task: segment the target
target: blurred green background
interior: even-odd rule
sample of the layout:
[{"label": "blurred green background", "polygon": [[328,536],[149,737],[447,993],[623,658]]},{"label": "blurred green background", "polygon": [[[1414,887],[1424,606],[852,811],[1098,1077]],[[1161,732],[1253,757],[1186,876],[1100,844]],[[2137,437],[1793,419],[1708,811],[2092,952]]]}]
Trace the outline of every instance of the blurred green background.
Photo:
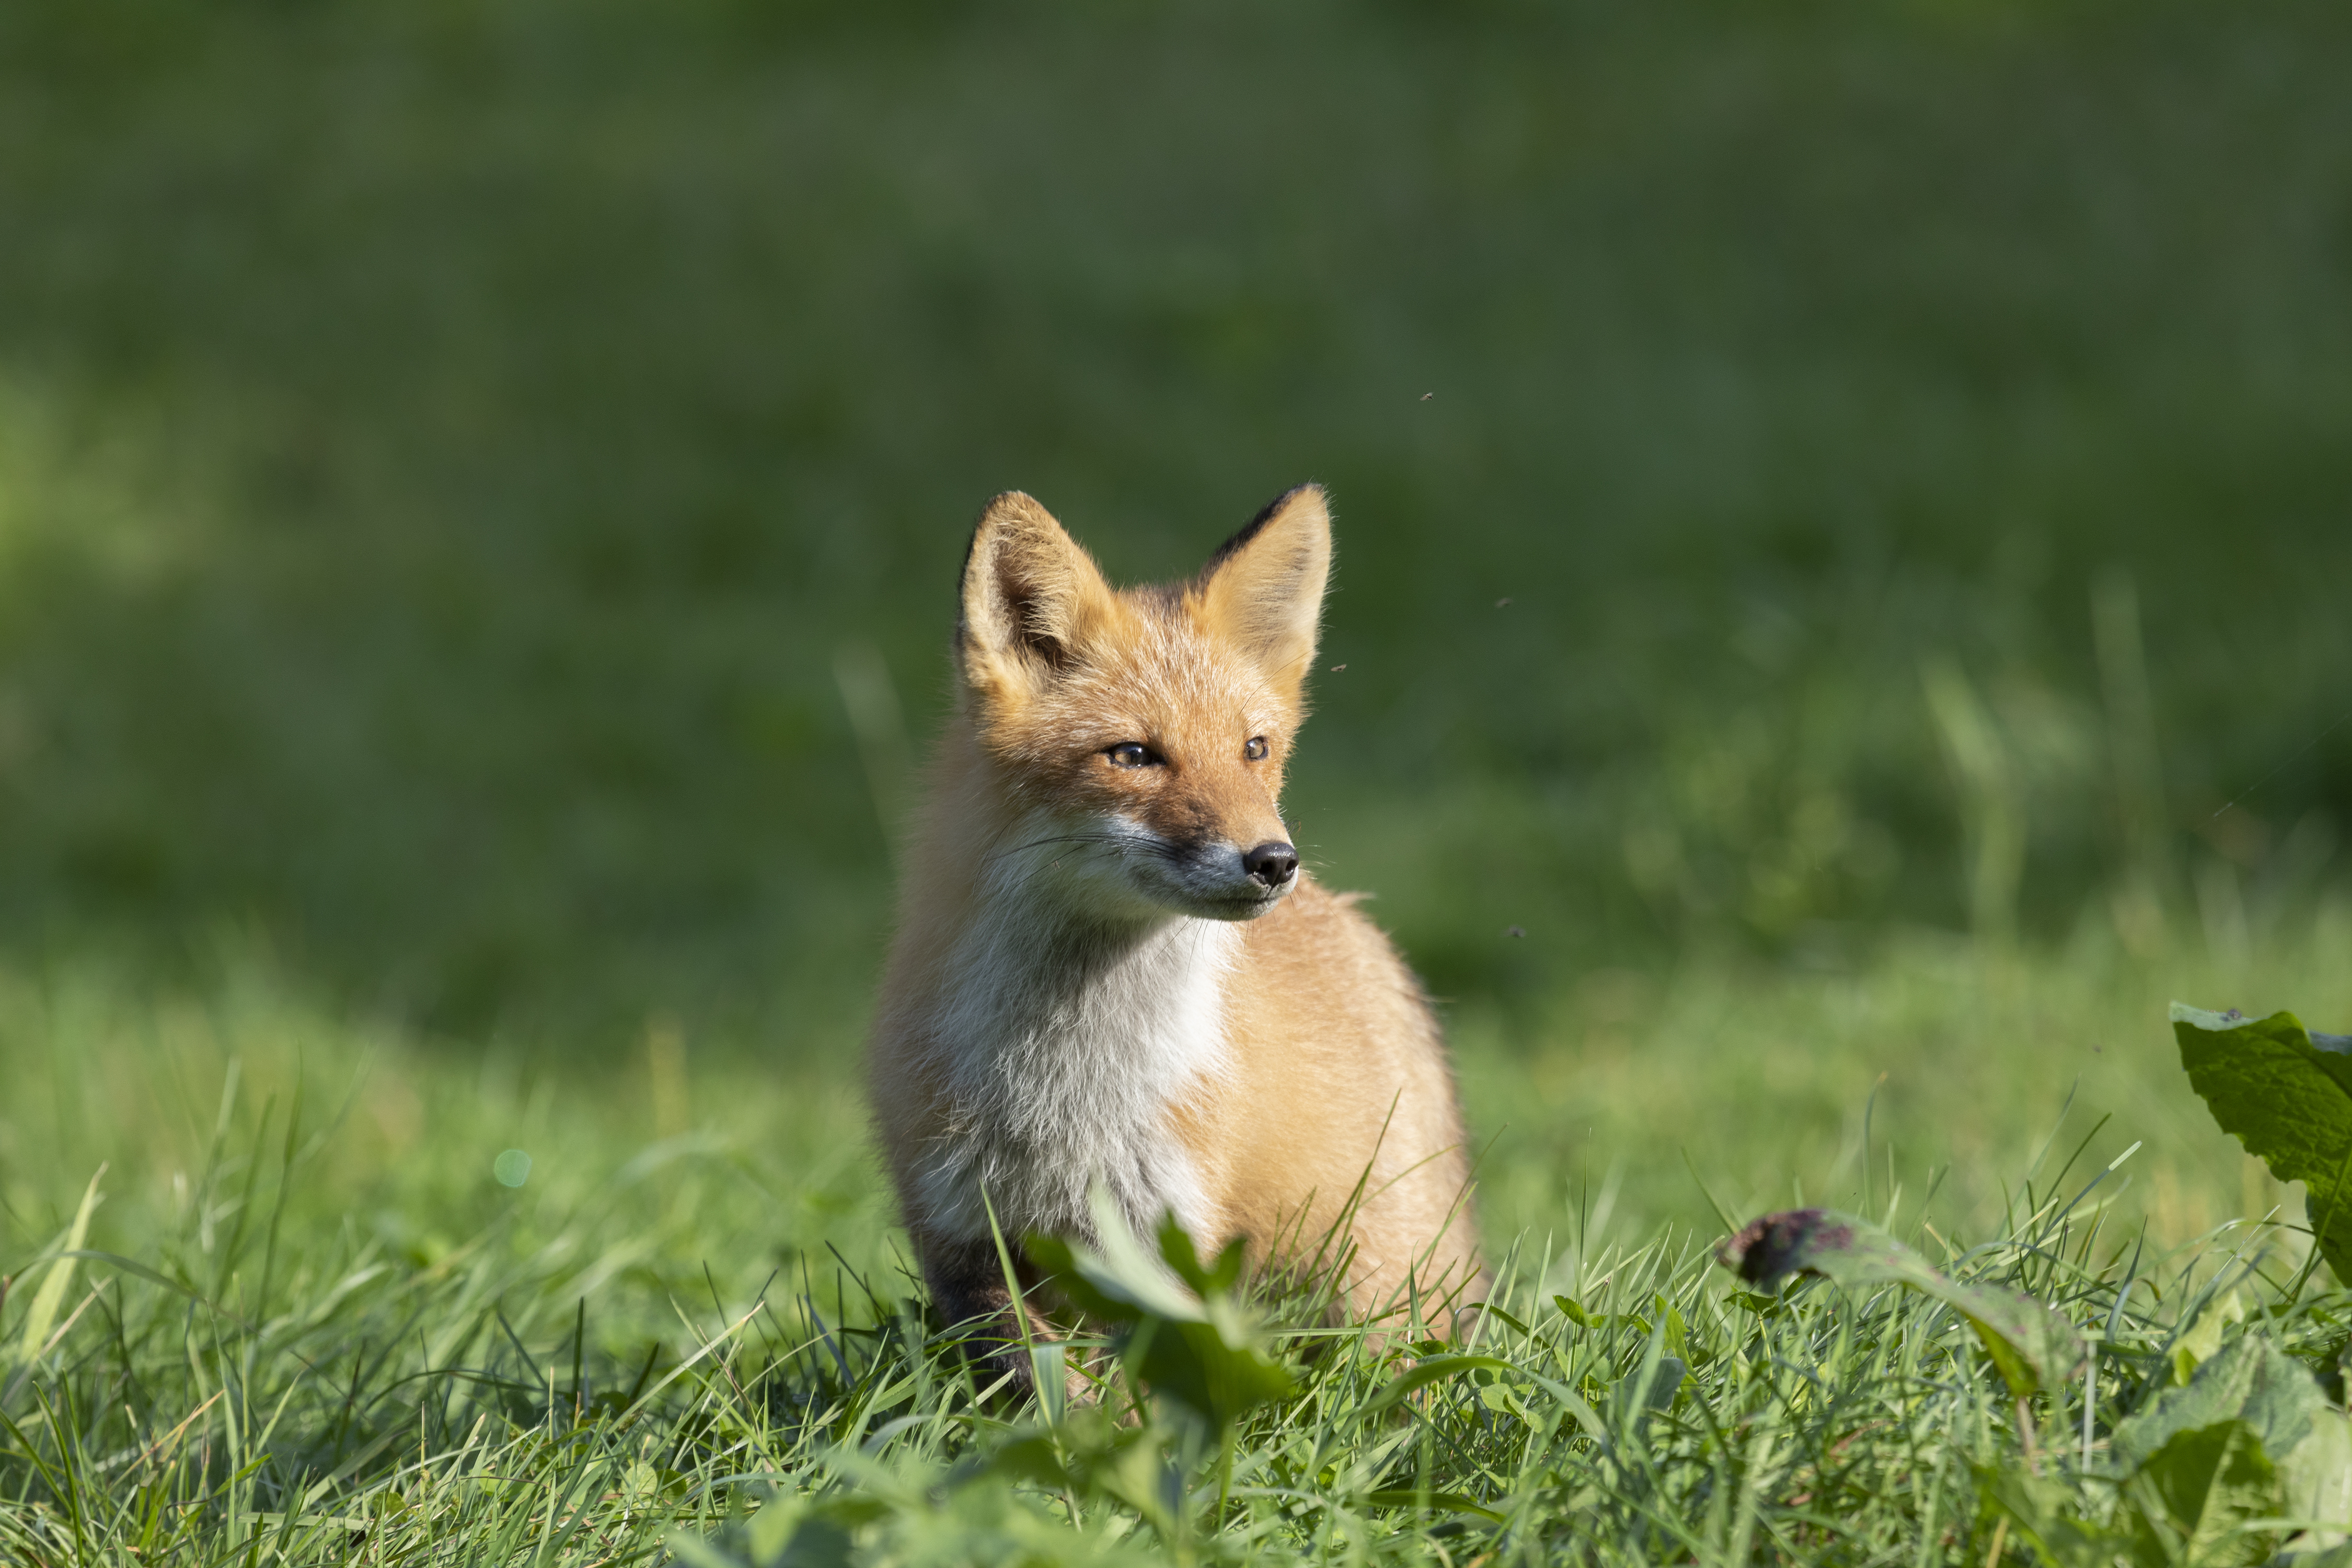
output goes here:
[{"label": "blurred green background", "polygon": [[993,490],[1031,489],[1126,580],[1186,573],[1270,494],[1307,477],[1332,488],[1341,533],[1325,664],[1288,810],[1327,879],[1365,889],[1442,997],[1507,1047],[1699,960],[1728,973],[1853,970],[1937,930],[2001,944],[2257,947],[2340,885],[2351,773],[2352,467],[2352,17],[2340,4],[2051,3],[1013,5],[490,0],[20,0],[0,11],[0,961],[25,970],[97,957],[142,986],[255,952],[338,1011],[434,1038],[619,1058],[665,1018],[693,1037],[835,1060],[851,1050],[888,921],[888,824],[943,706],[952,584],[968,524]]}]

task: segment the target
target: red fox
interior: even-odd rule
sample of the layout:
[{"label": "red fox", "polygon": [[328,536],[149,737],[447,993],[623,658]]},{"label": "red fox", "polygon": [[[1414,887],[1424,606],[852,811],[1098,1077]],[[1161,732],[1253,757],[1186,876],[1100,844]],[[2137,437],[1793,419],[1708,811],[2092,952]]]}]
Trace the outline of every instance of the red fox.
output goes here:
[{"label": "red fox", "polygon": [[1117,591],[1042,505],[1016,491],[989,503],[968,546],[955,641],[961,700],[939,750],[909,855],[869,1061],[878,1130],[927,1282],[942,1314],[1002,1348],[982,1361],[1025,1387],[1029,1370],[993,1234],[1090,1236],[1089,1190],[1105,1187],[1139,1236],[1171,1212],[1207,1253],[1241,1236],[1258,1268],[1304,1268],[1340,1226],[1336,1296],[1360,1319],[1400,1306],[1410,1274],[1429,1319],[1475,1298],[1481,1275],[1469,1207],[1469,1165],[1446,1048],[1420,984],[1350,895],[1326,892],[1303,868],[1276,804],[1305,701],[1332,546],[1325,492],[1311,484],[1285,492],[1223,545],[1191,582]]}]

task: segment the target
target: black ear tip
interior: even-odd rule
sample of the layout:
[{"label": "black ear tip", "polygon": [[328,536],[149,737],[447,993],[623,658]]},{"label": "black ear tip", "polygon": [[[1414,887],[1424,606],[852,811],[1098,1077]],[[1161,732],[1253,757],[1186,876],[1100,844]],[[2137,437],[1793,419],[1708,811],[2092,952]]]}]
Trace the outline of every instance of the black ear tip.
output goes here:
[{"label": "black ear tip", "polygon": [[1310,480],[1290,487],[1276,496],[1259,510],[1245,528],[1244,532],[1254,531],[1285,510],[1293,500],[1303,496],[1311,495],[1318,500],[1328,500],[1327,492],[1319,482]]},{"label": "black ear tip", "polygon": [[1213,554],[1203,572],[1213,572],[1226,560],[1245,547],[1269,523],[1286,510],[1295,499],[1310,493],[1318,500],[1328,500],[1324,487],[1317,481],[1307,481],[1286,489],[1264,506],[1244,527],[1229,539]]}]

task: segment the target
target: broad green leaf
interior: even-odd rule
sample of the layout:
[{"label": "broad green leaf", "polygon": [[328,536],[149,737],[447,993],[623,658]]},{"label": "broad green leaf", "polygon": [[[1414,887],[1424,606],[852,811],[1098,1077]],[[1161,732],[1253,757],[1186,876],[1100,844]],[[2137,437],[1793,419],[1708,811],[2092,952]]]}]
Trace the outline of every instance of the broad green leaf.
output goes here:
[{"label": "broad green leaf", "polygon": [[2186,1564],[2250,1564],[2265,1561],[2272,1552],[2264,1537],[2239,1528],[2252,1520],[2278,1517],[2284,1500],[2280,1480],[2254,1430],[2244,1421],[2232,1420],[2176,1432],[2142,1464],[2130,1483],[2135,1507],[2136,1554],[2145,1563],[2177,1562]]},{"label": "broad green leaf", "polygon": [[1097,1185],[1090,1194],[1095,1233],[1091,1248],[1045,1235],[1029,1237],[1024,1244],[1031,1258],[1055,1276],[1056,1284],[1081,1311],[1105,1321],[1128,1324],[1150,1318],[1171,1321],[1206,1322],[1204,1308],[1171,1266],[1146,1251],[1107,1192]]},{"label": "broad green leaf", "polygon": [[1289,1372],[1254,1348],[1230,1345],[1209,1323],[1147,1322],[1138,1325],[1124,1352],[1129,1366],[1154,1392],[1177,1400],[1221,1433],[1247,1409],[1288,1396],[1294,1386]]},{"label": "broad green leaf", "polygon": [[2341,1537],[2344,1526],[2352,1525],[2352,1419],[2332,1406],[2314,1418],[2313,1431],[2297,1447],[2276,1460],[2284,1490],[2284,1511],[2291,1519],[2334,1523],[2337,1528],[2326,1532],[2326,1541],[2336,1542]]},{"label": "broad green leaf", "polygon": [[1850,1290],[1887,1283],[1911,1288],[1950,1305],[1967,1318],[2013,1394],[2021,1395],[2063,1382],[2082,1361],[2081,1337],[2066,1321],[2031,1297],[1998,1287],[1954,1281],[1879,1227],[1859,1218],[1827,1209],[1809,1209],[1762,1215],[1719,1246],[1717,1260],[1767,1291],[1795,1272],[1818,1274]]},{"label": "broad green leaf", "polygon": [[2277,1514],[2303,1520],[2352,1521],[2352,1422],[2330,1403],[2306,1367],[2266,1340],[2242,1335],[2197,1369],[2187,1387],[2166,1389],[2115,1429],[2114,1451],[2139,1475],[2161,1468],[2159,1458],[2179,1436],[2238,1422],[2245,1426],[2276,1471],[2281,1492]]},{"label": "broad green leaf", "polygon": [[2170,1012],[2184,1069],[2222,1129],[2234,1136],[2281,1181],[2306,1183],[2306,1213],[2323,1257],[2340,1281],[2352,1282],[2352,1037],[2313,1034],[2292,1013],[2281,1012],[2255,1021],[2233,1013],[2210,1013],[2174,1003]]},{"label": "broad green leaf", "polygon": [[1049,1272],[1070,1302],[1090,1317],[1127,1327],[1120,1352],[1130,1372],[1149,1387],[1194,1413],[1221,1434],[1246,1409],[1288,1395],[1294,1384],[1288,1372],[1259,1350],[1254,1327],[1232,1295],[1240,1273],[1241,1253],[1232,1247],[1213,1266],[1202,1268],[1189,1237],[1171,1218],[1161,1227],[1160,1257],[1154,1258],[1134,1236],[1115,1204],[1099,1188],[1094,1195],[1095,1247],[1034,1235],[1024,1243],[1031,1258]]},{"label": "broad green leaf", "polygon": [[2176,1434],[2231,1420],[2247,1422],[2269,1454],[2290,1453],[2310,1432],[2315,1416],[2331,1407],[2308,1369],[2263,1338],[2242,1334],[2220,1353],[2200,1366],[2186,1387],[2160,1391],[2144,1407],[2117,1425],[2113,1439],[2116,1454],[2136,1467],[2145,1463]]},{"label": "broad green leaf", "polygon": [[1201,1264],[1192,1238],[1171,1213],[1163,1218],[1159,1236],[1160,1258],[1183,1283],[1204,1299],[1216,1294],[1232,1292],[1238,1286],[1244,1268],[1246,1244],[1240,1237],[1234,1239],[1210,1266]]}]

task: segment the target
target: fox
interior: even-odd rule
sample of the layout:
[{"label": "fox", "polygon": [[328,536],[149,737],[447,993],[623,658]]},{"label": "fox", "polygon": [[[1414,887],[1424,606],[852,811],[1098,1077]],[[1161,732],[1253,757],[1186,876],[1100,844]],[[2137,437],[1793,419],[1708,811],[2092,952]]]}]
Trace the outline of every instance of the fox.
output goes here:
[{"label": "fox", "polygon": [[1418,1309],[1439,1332],[1483,1290],[1463,1120],[1445,1043],[1425,990],[1353,895],[1327,891],[1302,863],[1277,804],[1306,703],[1333,547],[1327,493],[1309,483],[1285,491],[1223,544],[1192,580],[1118,590],[1042,504],[1016,490],[987,503],[967,545],[952,649],[957,701],[935,752],[902,865],[898,913],[867,1053],[874,1124],[927,1289],[980,1369],[1030,1388],[1019,1297],[1045,1281],[1019,1246],[1024,1236],[1094,1237],[1093,1194],[1105,1192],[1135,1235],[1149,1236],[1171,1215],[1208,1254],[1239,1239],[1255,1271],[1316,1270],[1339,1312],[1364,1321]]}]

